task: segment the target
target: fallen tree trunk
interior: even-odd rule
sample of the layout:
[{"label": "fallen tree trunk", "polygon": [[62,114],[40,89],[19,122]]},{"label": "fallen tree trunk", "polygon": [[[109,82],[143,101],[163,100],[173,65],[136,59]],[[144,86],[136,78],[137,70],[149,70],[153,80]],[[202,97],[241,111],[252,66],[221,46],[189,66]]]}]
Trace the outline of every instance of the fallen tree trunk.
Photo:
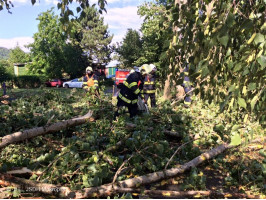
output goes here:
[{"label": "fallen tree trunk", "polygon": [[[210,150],[204,153],[190,161],[179,167],[161,171],[156,172],[141,176],[117,182],[113,184],[107,184],[97,187],[86,188],[81,191],[79,191],[75,192],[75,197],[78,198],[88,198],[98,196],[109,196],[115,192],[117,190],[121,188],[133,188],[142,185],[149,184],[160,181],[161,180],[171,178],[176,176],[179,174],[183,173],[193,167],[195,167],[207,160],[208,160],[220,154],[226,150],[231,148],[238,147],[236,146],[227,144],[223,144],[215,148]],[[262,140],[258,139],[251,142],[257,142]]]},{"label": "fallen tree trunk", "polygon": [[23,131],[14,133],[9,135],[7,135],[2,138],[2,142],[0,144],[0,149],[1,149],[11,144],[15,144],[14,143],[23,141],[27,139],[33,138],[38,136],[55,132],[59,131],[66,128],[83,124],[89,121],[92,115],[92,111],[89,111],[87,114],[81,117],[79,117],[63,121],[58,122],[54,124],[48,126],[38,127]]},{"label": "fallen tree trunk", "polygon": [[119,188],[121,189],[117,189],[116,192],[121,193],[138,193],[142,195],[148,195],[149,197],[156,198],[168,197],[169,198],[190,198],[195,196],[198,198],[202,196],[209,196],[217,198],[229,198],[227,197],[234,198],[238,198],[236,199],[243,198],[256,199],[260,199],[260,196],[258,195],[253,195],[238,193],[222,193],[215,191],[179,191],[159,190],[144,190],[132,188]]},{"label": "fallen tree trunk", "polygon": [[[179,133],[173,131],[165,130],[162,132],[169,136],[177,137],[181,137],[183,136]],[[130,123],[126,123],[127,128],[132,129],[136,128],[137,126],[137,125]],[[152,131],[155,129],[152,127],[147,127],[147,130]]]},{"label": "fallen tree trunk", "polygon": [[73,198],[75,194],[67,187],[62,187],[51,184],[37,182],[35,181],[29,180],[22,178],[14,177],[10,175],[4,174],[0,174],[0,185],[3,186],[12,186],[16,188],[18,188],[25,191],[25,192],[32,193],[37,192],[49,195],[54,195],[65,198]]},{"label": "fallen tree trunk", "polygon": [[75,198],[88,198],[98,196],[109,196],[115,192],[117,190],[121,188],[132,188],[141,185],[149,184],[165,179],[171,178],[179,174],[183,173],[187,170],[200,164],[206,160],[208,160],[216,156],[224,151],[229,148],[231,148],[232,147],[226,144],[223,144],[209,151],[204,153],[190,161],[180,167],[170,169],[156,172],[145,175],[138,177],[133,178],[122,181],[117,182],[113,184],[107,184],[97,187],[86,188],[81,191],[77,191],[75,196],[77,197]]},{"label": "fallen tree trunk", "polygon": [[[65,198],[83,198],[100,197],[104,197],[109,196],[124,188],[132,188],[137,187],[141,185],[150,184],[164,179],[168,179],[176,176],[179,174],[183,173],[188,170],[192,167],[195,167],[207,160],[208,160],[220,154],[226,150],[233,148],[238,146],[223,144],[219,146],[204,153],[190,161],[179,167],[174,168],[166,170],[156,172],[122,181],[116,182],[113,184],[106,184],[96,187],[86,188],[82,190],[78,191],[72,191],[67,187],[58,187],[54,185],[50,184],[39,183],[35,181],[27,180],[25,179],[12,177],[5,175],[0,176],[0,185],[9,186],[11,185],[15,187],[23,189],[31,187],[36,188],[47,188],[38,192],[47,194],[51,194],[59,196]],[[255,142],[262,141],[261,137],[260,139],[255,140],[251,142]]]}]

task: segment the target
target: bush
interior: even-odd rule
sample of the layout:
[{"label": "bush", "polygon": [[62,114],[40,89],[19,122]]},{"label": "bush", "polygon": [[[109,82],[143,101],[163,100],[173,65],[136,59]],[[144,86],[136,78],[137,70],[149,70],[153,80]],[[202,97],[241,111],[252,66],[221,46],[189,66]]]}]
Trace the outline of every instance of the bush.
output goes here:
[{"label": "bush", "polygon": [[36,88],[41,86],[44,82],[46,78],[46,77],[41,76],[27,75],[25,75],[23,76],[14,77],[13,79],[14,85],[18,87],[19,88]]}]

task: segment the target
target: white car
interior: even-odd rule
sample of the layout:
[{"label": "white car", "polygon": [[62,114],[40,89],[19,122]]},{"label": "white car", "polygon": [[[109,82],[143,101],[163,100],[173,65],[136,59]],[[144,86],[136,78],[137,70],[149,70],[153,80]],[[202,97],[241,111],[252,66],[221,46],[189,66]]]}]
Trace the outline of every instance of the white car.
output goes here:
[{"label": "white car", "polygon": [[63,87],[66,88],[82,88],[83,84],[83,81],[79,81],[77,77],[76,79],[71,80],[63,83]]}]

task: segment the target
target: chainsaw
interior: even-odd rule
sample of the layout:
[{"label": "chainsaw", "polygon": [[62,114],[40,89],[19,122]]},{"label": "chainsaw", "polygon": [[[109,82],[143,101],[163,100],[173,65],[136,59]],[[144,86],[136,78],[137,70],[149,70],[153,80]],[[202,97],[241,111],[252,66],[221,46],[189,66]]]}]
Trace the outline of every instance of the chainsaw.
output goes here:
[{"label": "chainsaw", "polygon": [[138,98],[138,103],[137,101],[138,107],[138,109],[143,112],[149,114],[149,111],[148,106],[139,96]]}]

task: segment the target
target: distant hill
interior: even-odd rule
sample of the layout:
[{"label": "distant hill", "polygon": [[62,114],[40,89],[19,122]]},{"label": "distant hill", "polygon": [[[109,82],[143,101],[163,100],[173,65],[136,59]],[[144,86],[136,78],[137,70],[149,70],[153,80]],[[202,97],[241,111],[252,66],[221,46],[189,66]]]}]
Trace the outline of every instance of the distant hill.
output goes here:
[{"label": "distant hill", "polygon": [[9,58],[9,54],[11,50],[3,47],[0,47],[0,60],[3,59],[8,59]]}]

